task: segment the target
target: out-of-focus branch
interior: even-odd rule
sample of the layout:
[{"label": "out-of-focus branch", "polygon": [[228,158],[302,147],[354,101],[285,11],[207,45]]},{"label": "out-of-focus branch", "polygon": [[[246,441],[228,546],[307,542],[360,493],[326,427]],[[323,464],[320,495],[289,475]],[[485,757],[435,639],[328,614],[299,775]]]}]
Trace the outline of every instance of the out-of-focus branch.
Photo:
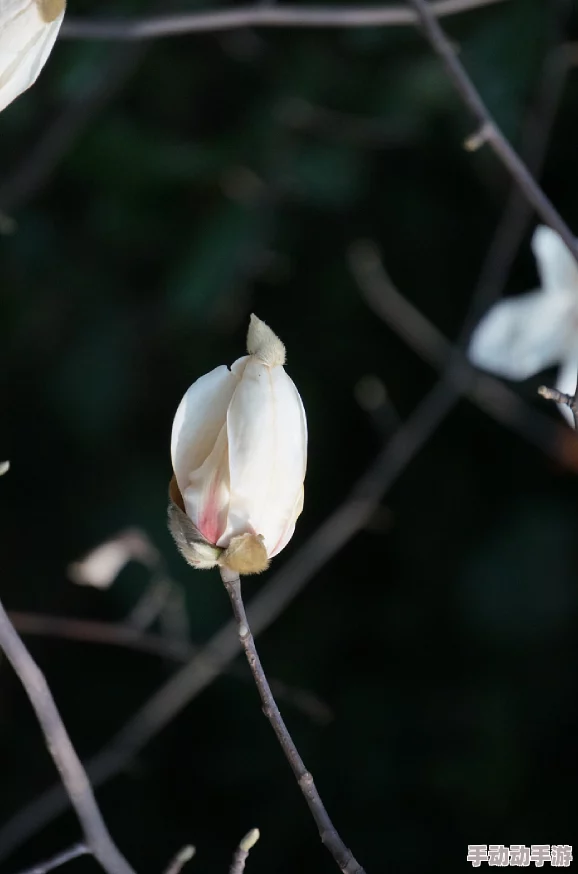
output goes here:
[{"label": "out-of-focus branch", "polygon": [[[59,34],[64,38],[110,40],[139,40],[180,35],[188,33],[213,32],[250,27],[336,28],[383,27],[413,25],[418,19],[416,13],[404,6],[314,6],[268,5],[261,3],[214,11],[138,18],[133,20],[66,19]],[[442,17],[468,11],[498,3],[505,0],[438,0],[431,4],[432,15]]]},{"label": "out-of-focus branch", "polygon": [[90,849],[84,844],[77,844],[59,853],[47,860],[21,872],[18,874],[45,874],[81,856],[91,854]]},{"label": "out-of-focus branch", "polygon": [[254,828],[244,836],[240,842],[234,855],[230,869],[229,874],[243,874],[248,856],[250,851],[256,844],[260,837],[260,833],[258,829]]},{"label": "out-of-focus branch", "polygon": [[312,775],[306,768],[280,712],[272,693],[259,657],[246,613],[241,591],[241,582],[238,574],[222,567],[221,576],[230,600],[240,642],[243,648],[263,705],[263,711],[270,723],[286,758],[291,768],[316,824],[322,841],[334,859],[343,874],[365,874],[364,870],[344,843],[332,822],[317,789]]},{"label": "out-of-focus branch", "polygon": [[[17,630],[21,633],[96,644],[117,646],[182,663],[186,663],[199,651],[198,647],[186,642],[157,634],[143,632],[131,625],[68,617],[11,611],[10,618]],[[306,715],[313,721],[319,724],[326,724],[332,720],[333,714],[329,706],[311,691],[274,678],[271,682],[275,695]],[[243,666],[231,665],[226,668],[226,672],[235,677],[244,681],[250,681],[251,677]]]},{"label": "out-of-focus branch", "polygon": [[49,751],[58,770],[70,801],[75,810],[83,830],[87,847],[108,874],[134,874],[133,869],[124,858],[112,840],[104,822],[85,771],[70,740],[44,676],[32,658],[13,626],[0,601],[0,646],[21,682],[36,714]]},{"label": "out-of-focus branch", "polygon": [[[438,329],[397,290],[384,269],[375,246],[369,243],[359,243],[350,249],[350,263],[352,271],[364,298],[372,310],[401,336],[420,356],[437,369],[445,373],[445,377],[459,395],[466,395],[479,407],[494,418],[520,435],[547,454],[560,461],[560,448],[568,439],[568,429],[530,407],[518,395],[499,380],[476,370],[458,348],[450,343]],[[578,471],[578,451],[563,453],[563,462],[574,470]]]},{"label": "out-of-focus branch", "polygon": [[570,229],[533,177],[525,164],[502,133],[486,106],[468,74],[426,0],[408,0],[422,24],[424,33],[431,46],[443,62],[449,77],[465,105],[476,119],[480,126],[476,136],[476,147],[484,143],[488,144],[507,170],[519,188],[544,222],[558,232],[574,256],[578,261],[578,244]]}]

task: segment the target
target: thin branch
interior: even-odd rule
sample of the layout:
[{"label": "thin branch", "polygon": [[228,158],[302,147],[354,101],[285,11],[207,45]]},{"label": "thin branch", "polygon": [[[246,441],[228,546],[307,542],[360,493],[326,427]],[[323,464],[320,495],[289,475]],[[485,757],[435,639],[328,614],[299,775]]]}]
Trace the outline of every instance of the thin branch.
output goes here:
[{"label": "thin branch", "polygon": [[[81,642],[122,647],[146,654],[156,656],[180,663],[186,663],[199,652],[199,648],[190,643],[155,634],[143,632],[132,626],[124,624],[24,612],[10,611],[9,616],[16,629],[22,634],[36,635]],[[274,693],[318,724],[326,724],[333,719],[333,714],[329,706],[310,690],[291,685],[275,678],[271,683]],[[243,681],[252,681],[244,666],[231,665],[226,668],[227,673]]]},{"label": "thin branch", "polygon": [[190,845],[186,845],[176,854],[167,867],[164,874],[180,874],[184,866],[195,856],[196,850],[194,846]]},{"label": "thin branch", "polygon": [[[319,6],[266,5],[261,3],[248,5],[211,12],[199,12],[146,17],[130,20],[66,19],[59,33],[63,38],[131,41],[174,36],[190,33],[213,32],[251,27],[284,28],[341,28],[384,27],[414,25],[418,19],[417,15],[405,6],[343,6],[339,7]],[[438,0],[431,4],[432,14],[441,17],[468,11],[499,3],[505,0]]]},{"label": "thin branch", "polygon": [[248,856],[250,851],[256,844],[260,837],[260,833],[258,829],[254,828],[243,837],[234,855],[230,869],[229,874],[243,874]]},{"label": "thin branch", "polygon": [[[333,511],[306,542],[282,567],[252,600],[247,611],[253,634],[257,635],[269,627],[306,586],[315,574],[325,565],[366,525],[386,492],[435,431],[455,403],[455,390],[441,382],[430,392],[382,450],[358,481],[349,497]],[[87,764],[87,770],[94,786],[100,786],[116,775],[195,698],[214,681],[237,656],[241,650],[236,621],[231,620],[216,633],[204,649],[164,684],[125,724],[119,731]],[[68,808],[70,801],[57,784],[39,795],[0,828],[0,860],[6,857]]]},{"label": "thin branch", "polygon": [[61,852],[39,864],[20,872],[20,874],[45,874],[81,856],[91,854],[90,849],[84,844],[77,844]]},{"label": "thin branch", "polygon": [[525,164],[502,133],[486,106],[468,74],[426,0],[408,0],[422,24],[425,35],[431,46],[443,62],[449,77],[465,105],[477,120],[480,126],[479,137],[490,146],[543,221],[557,231],[578,261],[578,243],[568,226],[535,180]]},{"label": "thin branch", "polygon": [[21,682],[32,705],[45,738],[48,749],[59,772],[64,786],[82,827],[87,845],[94,856],[108,874],[134,874],[133,870],[112,841],[99,809],[86,773],[70,740],[44,676],[32,658],[10,621],[0,601],[0,646]]},{"label": "thin branch", "polygon": [[573,415],[575,429],[578,430],[578,391],[573,395],[569,395],[558,390],[557,389],[549,388],[543,385],[538,388],[538,394],[544,398],[569,407]]},{"label": "thin branch", "polygon": [[364,870],[341,839],[328,814],[316,787],[312,775],[306,768],[286,726],[273,696],[257,651],[244,606],[239,575],[222,568],[221,576],[230,600],[238,631],[239,638],[254,678],[263,706],[264,715],[268,718],[308,805],[319,831],[322,842],[327,848],[343,874],[365,874]]}]

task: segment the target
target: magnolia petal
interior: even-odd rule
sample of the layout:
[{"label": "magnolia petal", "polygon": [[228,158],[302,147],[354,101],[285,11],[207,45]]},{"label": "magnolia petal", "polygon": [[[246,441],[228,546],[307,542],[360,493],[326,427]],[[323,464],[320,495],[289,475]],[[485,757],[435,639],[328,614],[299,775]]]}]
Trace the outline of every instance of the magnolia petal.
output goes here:
[{"label": "magnolia petal", "polygon": [[34,0],[4,0],[0,5],[0,111],[8,105],[35,82],[53,47],[63,20],[65,9],[65,3],[52,2],[48,11],[45,3],[38,3]]},{"label": "magnolia petal", "polygon": [[[556,382],[556,388],[561,392],[573,396],[576,392],[578,372],[578,352],[565,360],[562,365],[558,374]],[[574,416],[570,408],[564,404],[557,404],[558,408],[563,416],[572,427],[575,427]]]},{"label": "magnolia petal", "polygon": [[558,233],[543,225],[537,228],[532,239],[532,248],[535,255],[543,289],[547,292],[572,292],[578,308],[578,266],[572,254]]},{"label": "magnolia petal", "polygon": [[226,422],[227,409],[240,379],[223,364],[192,384],[183,397],[177,410],[173,423],[171,441],[171,452],[173,468],[179,489],[183,497],[190,483],[190,474],[201,466],[213,450],[220,432]]},{"label": "magnolia petal", "polygon": [[223,551],[206,542],[189,518],[177,504],[170,497],[168,508],[168,525],[178,549],[188,563],[196,569],[209,569],[216,566]]},{"label": "magnolia petal", "polygon": [[270,556],[272,558],[278,554],[285,547],[292,537],[295,530],[297,520],[303,510],[304,502],[304,489],[303,485],[297,498],[295,506],[288,523],[279,540],[276,545],[272,548]]},{"label": "magnolia petal", "polygon": [[509,379],[522,380],[558,362],[566,355],[572,321],[575,315],[576,302],[563,295],[550,295],[539,291],[500,301],[483,318],[472,335],[468,351],[469,360],[476,366]]},{"label": "magnolia petal", "polygon": [[229,452],[230,499],[226,530],[216,545],[227,546],[231,537],[248,532],[263,536],[269,557],[294,521],[306,469],[307,432],[305,415],[301,399],[294,384],[281,366],[269,367],[251,356],[245,367],[242,378],[231,402],[227,416]]},{"label": "magnolia petal", "polygon": [[189,472],[189,485],[182,493],[185,510],[187,515],[209,543],[216,544],[226,528],[229,505],[229,480],[227,426],[223,424],[212,450],[201,466]]}]

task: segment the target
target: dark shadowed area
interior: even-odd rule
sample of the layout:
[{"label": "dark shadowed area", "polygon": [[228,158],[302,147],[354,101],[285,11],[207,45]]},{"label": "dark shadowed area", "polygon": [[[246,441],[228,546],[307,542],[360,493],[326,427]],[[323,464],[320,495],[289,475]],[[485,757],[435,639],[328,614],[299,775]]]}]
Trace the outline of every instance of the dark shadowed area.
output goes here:
[{"label": "dark shadowed area", "polygon": [[[78,753],[85,761],[99,751],[191,654],[230,620],[230,605],[217,572],[193,572],[177,553],[166,526],[171,421],[182,395],[196,377],[242,356],[251,311],[270,324],[287,346],[287,370],[299,388],[309,419],[309,455],[304,509],[292,540],[266,573],[243,582],[247,604],[299,552],[442,377],[405,338],[405,316],[388,326],[369,305],[360,284],[366,240],[376,245],[395,289],[453,342],[458,338],[486,263],[482,311],[494,297],[528,291],[539,283],[529,241],[538,219],[517,210],[500,226],[512,186],[487,145],[470,152],[462,144],[477,130],[419,29],[405,26],[341,30],[251,28],[127,43],[61,37],[36,85],[0,115],[0,460],[10,459],[11,471],[0,480],[1,533],[0,594],[51,686]],[[256,641],[290,731],[344,840],[369,874],[468,871],[467,844],[571,844],[575,829],[578,732],[578,451],[570,428],[535,389],[555,371],[509,386],[524,406],[457,400],[389,488],[369,520],[318,571]],[[189,874],[226,874],[239,839],[254,826],[262,831],[245,867],[248,874],[329,874],[336,871],[265,717],[244,659],[239,656],[96,790],[109,829],[138,874],[160,874],[182,845],[195,844]],[[507,0],[442,19],[462,61],[504,133],[540,172],[542,186],[573,231],[578,231],[578,23],[576,4],[562,0]],[[18,847],[8,855],[15,815],[57,782],[33,713],[8,663],[0,659],[0,873],[13,874],[80,840],[79,824],[68,808],[37,829],[30,812]],[[162,556],[163,569],[131,562],[106,591],[78,585],[70,579],[69,565],[126,528],[140,529]],[[138,16],[160,11],[145,0],[69,0],[70,18]],[[499,225],[506,259],[488,266],[486,257]],[[80,857],[62,869],[73,874],[98,870],[93,859]],[[168,12],[218,8],[177,0]],[[95,627],[61,622],[63,618],[105,623]],[[147,627],[122,636],[129,622]],[[517,433],[503,421],[513,414]]]}]

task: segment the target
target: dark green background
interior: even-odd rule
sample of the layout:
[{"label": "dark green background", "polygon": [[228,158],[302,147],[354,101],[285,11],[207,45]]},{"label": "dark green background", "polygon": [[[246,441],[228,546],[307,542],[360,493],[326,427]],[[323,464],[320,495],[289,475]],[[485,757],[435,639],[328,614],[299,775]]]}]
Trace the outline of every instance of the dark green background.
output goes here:
[{"label": "dark green background", "polygon": [[[0,208],[17,226],[0,238],[0,458],[11,458],[12,470],[1,482],[1,597],[9,609],[120,621],[146,589],[147,574],[132,566],[107,593],[77,588],[67,578],[66,565],[125,525],[143,526],[161,551],[185,597],[192,640],[204,642],[229,618],[229,606],[216,573],[193,573],[176,553],[165,527],[171,422],[182,393],[200,374],[242,355],[249,313],[254,311],[276,330],[288,348],[288,371],[299,388],[309,417],[310,441],[305,508],[293,541],[273,565],[278,569],[341,500],[391,435],[360,407],[353,390],[362,377],[374,373],[384,382],[399,418],[405,419],[435,382],[436,374],[366,308],[349,270],[346,251],[360,237],[376,240],[397,287],[451,338],[457,335],[509,190],[507,177],[487,149],[469,155],[461,144],[474,127],[424,40],[410,28],[348,31],[268,30],[183,36],[137,46],[60,39],[37,85],[0,115]],[[388,494],[379,517],[322,570],[258,642],[269,675],[315,692],[332,710],[334,719],[323,726],[281,701],[289,727],[343,836],[369,873],[468,870],[467,843],[572,843],[576,819],[578,491],[575,475],[462,400]],[[111,831],[138,872],[159,872],[184,842],[197,845],[190,872],[226,872],[235,843],[253,825],[263,832],[246,868],[253,873],[335,872],[249,683],[225,675],[192,703],[98,796]],[[554,0],[510,0],[444,22],[484,98],[515,145],[553,45],[572,38],[576,9]],[[175,669],[160,659],[112,647],[28,637],[81,756],[93,754]],[[0,824],[56,779],[29,707],[7,664],[0,664]],[[578,71],[569,71],[542,176],[545,189],[574,231],[578,229]],[[68,813],[0,866],[8,874],[78,839],[78,824]],[[506,290],[513,294],[536,284],[529,225]],[[142,14],[145,3],[71,0],[69,15]],[[543,411],[533,385],[516,388]],[[245,585],[248,597],[268,582],[266,575]],[[69,872],[95,870],[95,862],[71,862]]]}]

